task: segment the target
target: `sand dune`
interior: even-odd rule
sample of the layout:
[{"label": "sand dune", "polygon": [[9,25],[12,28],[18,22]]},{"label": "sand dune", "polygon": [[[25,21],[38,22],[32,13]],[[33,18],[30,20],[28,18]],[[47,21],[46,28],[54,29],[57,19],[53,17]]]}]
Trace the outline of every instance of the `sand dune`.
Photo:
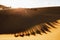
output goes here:
[{"label": "sand dune", "polygon": [[36,36],[30,35],[30,36],[18,37],[14,37],[14,35],[12,34],[4,34],[0,35],[0,40],[60,40],[60,24],[54,26],[58,27],[55,29],[53,28],[49,30],[51,30],[50,34],[48,31],[47,33],[49,34],[44,34],[43,32],[43,35],[36,34]]}]

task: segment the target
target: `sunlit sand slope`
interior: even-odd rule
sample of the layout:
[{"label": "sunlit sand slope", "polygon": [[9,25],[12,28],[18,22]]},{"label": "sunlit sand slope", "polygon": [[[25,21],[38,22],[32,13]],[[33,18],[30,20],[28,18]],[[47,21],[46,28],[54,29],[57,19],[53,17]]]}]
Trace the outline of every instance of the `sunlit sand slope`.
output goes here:
[{"label": "sunlit sand slope", "polygon": [[59,25],[60,22],[59,20],[59,23],[55,23],[58,25],[53,25],[58,28],[53,28],[49,29],[51,30],[51,32],[47,32],[48,34],[41,33],[44,35],[42,35],[36,34],[35,36],[31,35],[30,36],[18,37],[14,37],[14,35],[12,34],[4,34],[0,35],[0,40],[60,40],[60,23]]}]

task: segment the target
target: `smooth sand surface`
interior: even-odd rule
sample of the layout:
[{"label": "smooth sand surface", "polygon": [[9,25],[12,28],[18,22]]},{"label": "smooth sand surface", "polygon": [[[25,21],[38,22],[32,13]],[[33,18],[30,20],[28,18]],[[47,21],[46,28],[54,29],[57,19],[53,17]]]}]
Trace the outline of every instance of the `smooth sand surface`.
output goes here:
[{"label": "smooth sand surface", "polygon": [[57,25],[53,25],[58,28],[53,28],[49,29],[51,30],[51,32],[47,32],[48,34],[41,33],[44,35],[42,35],[36,34],[35,36],[31,35],[30,36],[18,37],[14,37],[14,35],[12,34],[0,34],[0,40],[60,40],[60,23],[59,25],[60,21],[59,20],[59,24],[58,22]]}]

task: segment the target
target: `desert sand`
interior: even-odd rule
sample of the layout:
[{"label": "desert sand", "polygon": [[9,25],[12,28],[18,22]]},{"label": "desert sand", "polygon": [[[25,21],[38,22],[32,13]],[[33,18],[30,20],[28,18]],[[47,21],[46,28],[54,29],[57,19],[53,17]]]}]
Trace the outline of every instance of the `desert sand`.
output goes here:
[{"label": "desert sand", "polygon": [[47,34],[41,33],[44,35],[36,34],[34,37],[33,35],[21,37],[14,37],[14,35],[12,34],[0,34],[0,40],[60,40],[60,21],[57,22],[59,23],[55,23],[58,25],[53,25],[57,28],[51,28],[50,31],[52,32],[47,32]]}]

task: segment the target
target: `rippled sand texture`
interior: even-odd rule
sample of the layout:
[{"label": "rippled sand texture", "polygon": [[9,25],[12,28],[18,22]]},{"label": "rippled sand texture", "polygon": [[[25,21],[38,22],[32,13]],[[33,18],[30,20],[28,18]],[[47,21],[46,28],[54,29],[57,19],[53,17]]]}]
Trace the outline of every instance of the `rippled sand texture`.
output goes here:
[{"label": "rippled sand texture", "polygon": [[[0,34],[0,40],[60,40],[60,7],[55,7],[55,8],[52,7],[52,8],[47,8],[46,10],[45,8],[41,9],[38,8],[38,9],[20,9],[18,8],[18,9],[12,9],[10,10],[10,9],[5,10],[4,11],[2,10],[0,12],[1,15],[0,15],[0,32],[1,34]],[[9,34],[9,33],[17,33],[17,31],[19,32],[26,31],[24,30],[25,29],[25,26],[26,26],[26,29],[29,29],[31,27],[32,28],[34,25],[38,25],[39,24],[42,25],[43,23],[49,22],[47,24],[50,23],[51,25],[46,25],[52,29],[49,29],[51,32],[48,32],[46,31],[46,33],[42,33],[42,35],[39,34],[36,34],[36,35],[25,36],[25,35],[22,37],[20,35],[18,37],[14,37],[14,34]],[[57,28],[54,28],[51,26],[52,25]],[[43,25],[42,27],[40,26],[41,30],[43,26],[46,27]],[[57,22],[55,22],[57,20]],[[5,13],[5,12],[7,12]],[[39,13],[37,14],[37,13]],[[19,15],[19,14],[21,14]],[[6,15],[8,15],[6,16]],[[21,25],[21,24],[23,24]],[[18,29],[20,29],[18,30]],[[16,31],[14,32],[14,31]],[[8,17],[8,18],[7,17]],[[7,19],[6,18],[7,18]],[[17,19],[18,19],[18,20]],[[33,20],[34,20],[34,21]],[[52,22],[53,22],[53,23]],[[27,25],[27,26],[26,25]],[[17,29],[17,30],[16,30]],[[8,33],[8,34],[7,33]],[[47,34],[46,34],[47,33]]]},{"label": "rippled sand texture", "polygon": [[4,34],[0,35],[0,40],[60,40],[60,21],[59,19],[57,24],[56,22],[57,25],[52,24],[56,27],[58,28],[53,28],[49,29],[51,30],[51,32],[47,32],[48,34],[41,33],[44,35],[42,35],[36,34],[35,36],[31,35],[30,36],[18,37],[14,37],[14,35],[12,34]]}]

